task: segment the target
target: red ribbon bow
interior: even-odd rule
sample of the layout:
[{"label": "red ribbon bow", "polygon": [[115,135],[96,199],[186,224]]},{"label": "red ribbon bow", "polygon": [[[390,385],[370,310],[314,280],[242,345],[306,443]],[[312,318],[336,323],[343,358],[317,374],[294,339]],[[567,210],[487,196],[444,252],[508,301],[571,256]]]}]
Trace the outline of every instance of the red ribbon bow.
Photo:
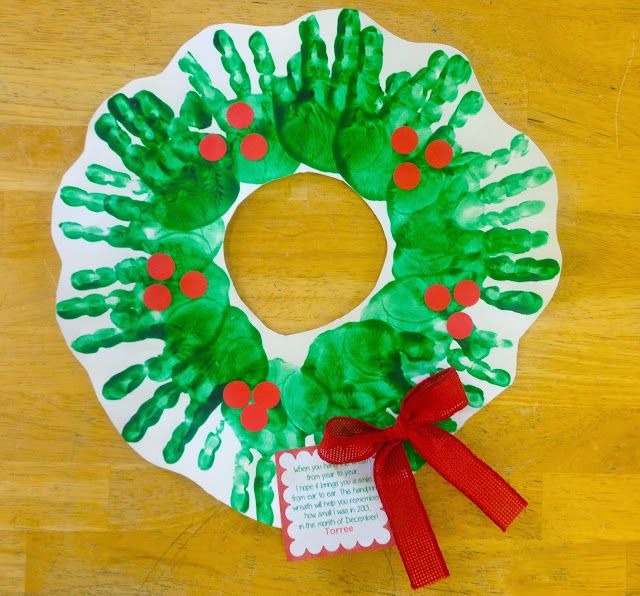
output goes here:
[{"label": "red ribbon bow", "polygon": [[464,494],[504,531],[513,520],[525,509],[527,502],[499,475],[475,455],[459,440],[433,423],[447,419],[467,405],[468,401],[462,384],[455,369],[449,368],[424,380],[411,389],[403,399],[399,415],[394,426],[380,429],[358,419],[343,417],[332,418],[326,423],[325,434],[318,448],[320,457],[329,463],[338,464],[357,462],[375,456],[374,477],[378,492],[411,584],[414,589],[434,583],[450,575],[418,492],[410,465],[403,446],[403,441],[409,441],[418,453],[443,477]]}]

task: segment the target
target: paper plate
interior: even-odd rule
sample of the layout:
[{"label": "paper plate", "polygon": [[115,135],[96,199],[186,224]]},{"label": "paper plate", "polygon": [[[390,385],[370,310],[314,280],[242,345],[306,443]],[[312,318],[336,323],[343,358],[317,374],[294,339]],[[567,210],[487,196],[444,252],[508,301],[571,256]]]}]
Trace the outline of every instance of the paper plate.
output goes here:
[{"label": "paper plate", "polygon": [[[189,477],[217,499],[264,523],[279,525],[273,453],[319,442],[327,418],[347,414],[383,427],[392,424],[402,397],[414,382],[448,366],[455,366],[465,384],[471,405],[443,425],[453,432],[514,381],[518,340],[547,304],[557,285],[561,259],[555,232],[557,189],[550,165],[532,141],[502,121],[486,100],[465,56],[450,46],[401,40],[355,10],[329,10],[305,16],[284,26],[260,27],[229,24],[211,26],[186,43],[160,75],[131,82],[99,107],[89,125],[84,152],[63,178],[53,205],[52,234],[62,260],[56,310],[64,336],[91,379],[100,402],[122,436],[146,460]],[[365,200],[382,224],[388,248],[382,272],[372,292],[357,308],[322,328],[285,336],[270,329],[242,302],[230,278],[222,249],[226,226],[241,201],[266,182],[299,172],[314,172],[344,180]],[[409,453],[416,469],[422,462]]]}]

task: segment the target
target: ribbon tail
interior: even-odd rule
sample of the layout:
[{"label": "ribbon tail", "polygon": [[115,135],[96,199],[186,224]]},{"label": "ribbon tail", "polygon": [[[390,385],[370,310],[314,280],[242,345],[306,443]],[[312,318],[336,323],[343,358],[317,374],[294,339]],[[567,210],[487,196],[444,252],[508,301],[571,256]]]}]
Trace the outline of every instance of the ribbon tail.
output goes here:
[{"label": "ribbon tail", "polygon": [[457,438],[440,428],[431,425],[428,431],[412,438],[412,443],[418,452],[438,473],[473,502],[504,532],[511,523],[527,507],[527,501],[502,477],[474,454]]},{"label": "ribbon tail", "polygon": [[401,442],[392,442],[382,446],[376,457],[374,465],[374,477],[377,489],[391,528],[392,533],[413,589],[417,589],[437,582],[449,576],[449,572],[417,489],[410,465]]}]

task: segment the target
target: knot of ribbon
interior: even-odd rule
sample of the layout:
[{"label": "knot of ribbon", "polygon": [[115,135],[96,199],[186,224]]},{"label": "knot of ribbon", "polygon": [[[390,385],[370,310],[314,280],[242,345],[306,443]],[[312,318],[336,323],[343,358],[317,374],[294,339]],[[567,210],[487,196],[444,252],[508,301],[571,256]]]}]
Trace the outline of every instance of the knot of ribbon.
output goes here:
[{"label": "knot of ribbon", "polygon": [[321,458],[331,464],[355,463],[374,456],[374,480],[396,544],[413,588],[417,589],[449,577],[449,572],[419,495],[403,443],[407,440],[427,463],[482,510],[503,532],[528,504],[502,477],[476,456],[457,438],[434,424],[447,419],[467,405],[468,401],[462,384],[455,369],[448,368],[420,382],[409,391],[402,401],[399,415],[394,426],[386,428],[378,428],[358,419],[346,417],[334,417],[326,423],[325,432],[318,449]]}]

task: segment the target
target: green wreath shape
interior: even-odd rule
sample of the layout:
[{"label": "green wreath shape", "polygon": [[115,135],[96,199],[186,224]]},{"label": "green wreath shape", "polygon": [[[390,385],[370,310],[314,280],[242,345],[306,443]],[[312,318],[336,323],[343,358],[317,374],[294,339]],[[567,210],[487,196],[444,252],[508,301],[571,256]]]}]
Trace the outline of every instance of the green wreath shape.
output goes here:
[{"label": "green wreath shape", "polygon": [[[247,41],[255,72],[251,71],[226,28],[246,39],[246,26],[212,27],[184,46],[167,72],[177,82],[174,90],[164,84],[164,100],[141,80],[133,93],[115,93],[94,118],[83,157],[67,174],[54,203],[53,234],[64,261],[56,312],[69,343],[89,372],[104,405],[128,443],[139,445],[170,417],[171,432],[162,445],[162,461],[148,453],[161,440],[156,434],[143,456],[193,477],[220,498],[211,478],[225,442],[231,443],[233,463],[224,462],[229,505],[267,524],[279,523],[274,506],[274,452],[319,441],[327,418],[344,415],[360,418],[379,427],[392,424],[402,398],[418,379],[452,365],[462,374],[471,406],[463,417],[442,424],[450,432],[514,379],[511,371],[494,365],[496,353],[511,353],[507,360],[514,365],[517,340],[551,296],[558,278],[560,257],[555,236],[553,173],[537,148],[515,130],[507,147],[478,151],[464,129],[477,118],[496,117],[476,85],[468,60],[450,48],[431,49],[417,72],[393,71],[382,87],[383,44],[393,37],[354,9],[304,16],[298,23],[300,48],[286,60],[286,72],[278,73],[264,32],[253,27]],[[385,203],[395,248],[390,281],[364,305],[359,319],[328,329],[314,338],[300,367],[266,354],[261,335],[244,308],[230,301],[230,279],[221,263],[226,217],[250,189],[302,169],[341,176],[364,200]],[[443,309],[428,308],[424,294],[432,287],[454,289],[462,279],[480,290],[480,308],[470,335],[454,339],[446,322],[466,307],[452,299]],[[241,407],[230,407],[223,397],[232,381],[252,389],[276,386],[280,399],[271,403],[265,427],[248,431]],[[104,362],[122,346],[153,346],[154,354],[124,365],[104,379]],[[443,141],[454,153],[447,166],[431,166],[424,153],[434,141]],[[101,260],[101,247],[110,247],[126,257],[78,269],[75,262],[84,251]],[[172,303],[161,310],[147,307],[144,294],[157,284],[167,287]],[[150,256],[169,255],[176,271],[160,281],[149,273]],[[202,49],[205,39],[212,41],[230,81],[227,91],[211,77],[215,52]],[[416,133],[416,147],[398,152],[391,139],[397,129]],[[227,151],[213,159],[203,158],[203,140],[213,136],[225,142]],[[420,179],[414,188],[400,188],[393,175],[402,164]],[[252,118],[248,127],[233,126],[229,108],[249,106]],[[205,289],[195,298],[185,294],[180,281],[193,272]],[[332,64],[319,22],[336,24]],[[259,159],[247,152],[247,136],[266,141],[267,153]],[[482,321],[518,321],[513,335],[482,326]],[[121,163],[120,169],[92,161],[108,152]],[[114,413],[126,401],[135,405],[132,414]],[[423,462],[409,449],[414,469]],[[543,223],[547,229],[531,229],[530,221]],[[200,482],[191,468],[210,479]]]}]

